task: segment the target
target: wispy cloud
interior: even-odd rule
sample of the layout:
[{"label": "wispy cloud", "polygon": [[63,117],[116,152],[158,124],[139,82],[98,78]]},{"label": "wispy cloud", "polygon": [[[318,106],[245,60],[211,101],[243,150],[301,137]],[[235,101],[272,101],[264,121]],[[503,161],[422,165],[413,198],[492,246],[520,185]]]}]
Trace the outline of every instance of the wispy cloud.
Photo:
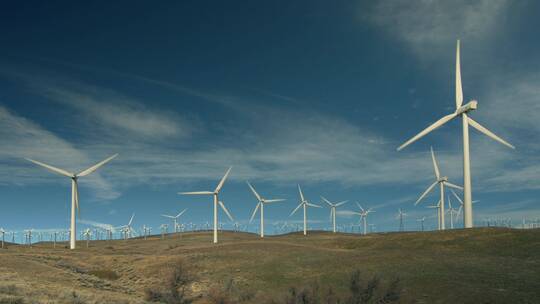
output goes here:
[{"label": "wispy cloud", "polygon": [[494,36],[502,25],[504,12],[508,10],[511,1],[505,0],[492,0],[470,1],[465,0],[453,1],[439,1],[425,0],[421,1],[391,0],[378,1],[368,10],[362,13],[363,18],[389,35],[402,41],[416,54],[423,59],[433,59],[434,55],[439,56],[441,49],[454,44],[456,39],[485,42]]}]

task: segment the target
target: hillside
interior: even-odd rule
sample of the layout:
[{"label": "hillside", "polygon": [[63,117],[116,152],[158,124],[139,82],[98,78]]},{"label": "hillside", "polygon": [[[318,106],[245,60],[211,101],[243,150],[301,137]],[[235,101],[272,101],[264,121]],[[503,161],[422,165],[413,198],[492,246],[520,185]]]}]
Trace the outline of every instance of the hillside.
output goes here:
[{"label": "hillside", "polygon": [[365,280],[376,274],[385,285],[398,277],[402,303],[540,303],[540,230],[520,230],[489,228],[480,228],[468,230],[375,234],[364,236],[323,232],[312,232],[306,237],[296,233],[259,239],[255,234],[228,232],[220,232],[220,244],[212,245],[210,232],[199,232],[170,235],[163,241],[156,235],[146,240],[138,239],[90,242],[90,249],[83,240],[77,243],[78,249],[71,251],[64,248],[65,243],[53,250],[51,243],[42,243],[32,246],[8,245],[8,249],[0,250],[0,303],[144,303],[145,290],[163,287],[164,269],[181,261],[195,277],[195,282],[190,285],[189,294],[195,298],[195,303],[209,303],[208,294],[221,294],[225,297],[230,293],[247,303],[263,303],[271,298],[279,303],[291,287],[320,286],[322,290],[331,286],[337,294],[346,293],[353,270],[359,270]]}]

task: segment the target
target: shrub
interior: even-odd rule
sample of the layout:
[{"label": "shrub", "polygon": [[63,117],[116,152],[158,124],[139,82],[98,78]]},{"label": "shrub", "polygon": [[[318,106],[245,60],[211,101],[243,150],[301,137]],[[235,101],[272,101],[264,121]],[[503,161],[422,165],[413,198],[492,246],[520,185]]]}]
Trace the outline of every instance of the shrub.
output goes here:
[{"label": "shrub", "polygon": [[160,272],[160,276],[166,279],[156,288],[150,288],[145,291],[145,300],[153,302],[158,302],[174,304],[188,304],[192,302],[192,299],[187,296],[187,292],[190,286],[195,280],[195,278],[191,271],[182,260],[177,260],[177,261],[165,266]]}]

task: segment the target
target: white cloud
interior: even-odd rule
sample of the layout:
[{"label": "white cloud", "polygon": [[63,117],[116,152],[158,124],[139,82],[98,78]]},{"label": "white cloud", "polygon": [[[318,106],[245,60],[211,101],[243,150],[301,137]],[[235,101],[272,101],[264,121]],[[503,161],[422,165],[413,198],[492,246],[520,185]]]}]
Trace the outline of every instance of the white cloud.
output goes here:
[{"label": "white cloud", "polygon": [[488,0],[470,1],[466,0],[448,1],[423,0],[419,1],[395,0],[380,0],[372,8],[363,13],[363,18],[392,36],[402,41],[415,53],[423,58],[433,58],[434,53],[437,57],[440,50],[454,44],[457,39],[461,39],[469,41],[488,40],[496,33],[503,20],[502,16],[508,8],[511,1],[505,0]]}]

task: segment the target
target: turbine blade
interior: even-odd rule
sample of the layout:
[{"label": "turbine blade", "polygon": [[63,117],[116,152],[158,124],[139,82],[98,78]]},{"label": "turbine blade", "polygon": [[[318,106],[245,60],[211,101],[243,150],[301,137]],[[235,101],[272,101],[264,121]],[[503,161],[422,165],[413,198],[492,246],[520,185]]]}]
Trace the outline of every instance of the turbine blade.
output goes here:
[{"label": "turbine blade", "polygon": [[457,217],[459,217],[462,211],[463,207],[463,205],[462,205],[458,208]]},{"label": "turbine blade", "polygon": [[461,206],[463,206],[463,202],[461,198],[452,190],[451,191],[458,201],[460,202]]},{"label": "turbine blade", "polygon": [[162,214],[161,216],[169,218],[173,218],[171,219],[175,218],[175,217],[168,215],[164,215]]},{"label": "turbine blade", "polygon": [[287,200],[285,199],[271,199],[269,200],[264,200],[264,203],[268,203],[279,202]]},{"label": "turbine blade", "polygon": [[214,192],[217,193],[220,191],[224,184],[232,168],[233,167],[229,167],[225,174],[220,181]]},{"label": "turbine blade", "polygon": [[256,197],[259,202],[262,200],[262,199],[259,194],[258,194],[254,188],[249,182],[250,181],[246,181],[247,184],[253,193]]},{"label": "turbine blade", "polygon": [[435,174],[437,179],[440,179],[440,173],[437,162],[436,161],[435,155],[432,147],[430,147],[431,151],[431,154],[434,168]]},{"label": "turbine blade", "polygon": [[447,181],[443,182],[445,185],[450,187],[453,188],[461,190],[463,190],[463,187],[456,185]]},{"label": "turbine blade", "polygon": [[361,205],[357,202],[356,203],[356,204],[361,211],[364,212],[364,210]]},{"label": "turbine blade", "polygon": [[298,185],[299,194],[301,198],[302,203],[303,202],[305,201],[303,193],[301,189],[300,185]]},{"label": "turbine blade", "polygon": [[331,207],[333,207],[332,203],[322,196],[321,195],[321,199],[327,204]]},{"label": "turbine blade", "polygon": [[130,220],[127,226],[130,226],[132,222],[134,217],[134,213],[133,213],[131,218],[130,219]]},{"label": "turbine blade", "polygon": [[69,172],[62,169],[57,168],[53,166],[34,160],[28,158],[24,158],[27,160],[33,163],[43,167],[53,172],[69,177],[74,177],[74,174]]},{"label": "turbine blade", "polygon": [[457,40],[456,59],[456,109],[460,108],[463,102],[463,98],[462,83],[461,77],[460,58],[460,42],[461,41]]},{"label": "turbine blade", "polygon": [[407,146],[421,138],[430,132],[438,128],[443,125],[447,122],[456,117],[456,113],[452,113],[445,116],[426,128],[422,131],[413,137],[397,148],[397,152],[401,150]]},{"label": "turbine blade", "polygon": [[257,211],[259,208],[261,203],[259,202],[256,206],[256,207],[253,212],[249,222],[250,223],[252,222],[255,216]]},{"label": "turbine blade", "polygon": [[427,189],[418,199],[415,203],[414,205],[416,206],[433,188],[437,185],[438,181],[436,181],[431,185],[427,188]]},{"label": "turbine blade", "polygon": [[513,149],[515,149],[515,147],[509,143],[499,137],[469,117],[467,117],[470,125],[479,131],[483,133],[494,140],[497,141],[502,144]]},{"label": "turbine blade", "polygon": [[187,208],[185,209],[179,213],[176,217],[177,219],[179,217],[187,211],[188,209]]},{"label": "turbine blade", "polygon": [[105,164],[113,159],[118,156],[118,154],[114,154],[108,158],[81,172],[76,175],[79,176],[85,176],[93,172]]},{"label": "turbine blade", "polygon": [[223,202],[221,201],[218,202],[221,207],[231,221],[235,221],[234,220],[232,216],[225,206]]},{"label": "turbine blade", "polygon": [[321,206],[315,204],[309,203],[306,202],[306,205],[311,207],[322,208]]},{"label": "turbine blade", "polygon": [[197,191],[193,192],[178,192],[178,194],[185,195],[213,195],[214,193],[215,192],[207,191]]},{"label": "turbine blade", "polygon": [[335,207],[338,207],[342,205],[347,203],[349,201],[347,200],[343,201],[342,201],[336,204]]},{"label": "turbine blade", "polygon": [[294,209],[290,215],[291,216],[304,204],[302,203],[300,204]]}]

